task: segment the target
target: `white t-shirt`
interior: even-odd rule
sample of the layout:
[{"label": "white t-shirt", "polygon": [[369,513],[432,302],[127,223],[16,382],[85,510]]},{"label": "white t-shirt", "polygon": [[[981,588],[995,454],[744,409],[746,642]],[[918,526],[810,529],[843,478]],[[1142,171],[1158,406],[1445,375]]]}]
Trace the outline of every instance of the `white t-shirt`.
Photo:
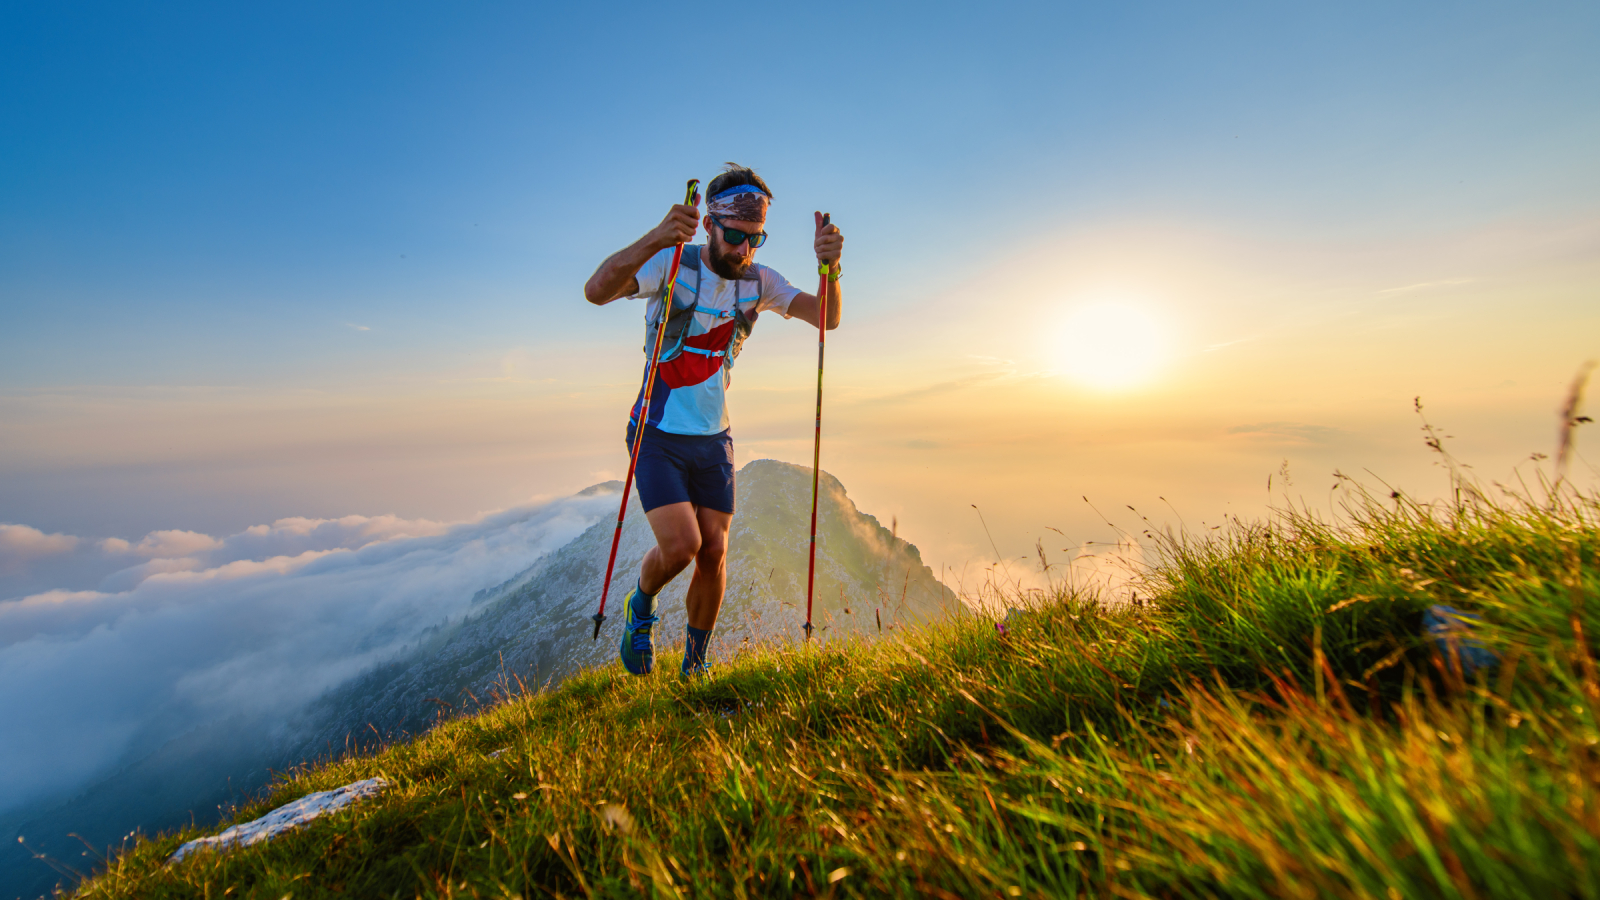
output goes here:
[{"label": "white t-shirt", "polygon": [[[715,435],[729,428],[725,394],[732,377],[721,359],[687,350],[674,359],[658,366],[648,423],[668,433],[691,435]],[[743,282],[727,281],[710,268],[707,249],[700,247],[701,269],[698,279],[700,290],[695,305],[709,310],[731,311],[736,303],[753,323],[762,311],[772,310],[789,319],[789,304],[801,291],[774,270],[761,264],[752,264]],[[708,351],[724,351],[733,336],[734,319],[697,311],[684,345]],[[645,316],[647,325],[656,319],[661,303],[653,297],[660,290],[671,267],[674,247],[657,252],[637,273],[638,289],[631,297],[650,297]],[[680,267],[674,305],[680,305],[693,293],[697,279],[696,272]],[[637,420],[643,388],[633,407],[632,417]]]}]

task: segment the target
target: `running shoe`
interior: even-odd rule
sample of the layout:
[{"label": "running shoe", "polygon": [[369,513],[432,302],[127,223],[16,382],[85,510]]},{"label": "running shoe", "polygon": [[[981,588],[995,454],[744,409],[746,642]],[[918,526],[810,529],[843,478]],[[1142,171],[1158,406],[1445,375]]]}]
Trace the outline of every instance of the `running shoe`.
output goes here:
[{"label": "running shoe", "polygon": [[653,643],[651,635],[652,628],[658,621],[659,616],[636,617],[633,600],[637,591],[637,587],[625,597],[623,605],[625,609],[624,628],[620,644],[619,653],[622,663],[627,671],[635,675],[648,675],[653,669]]}]

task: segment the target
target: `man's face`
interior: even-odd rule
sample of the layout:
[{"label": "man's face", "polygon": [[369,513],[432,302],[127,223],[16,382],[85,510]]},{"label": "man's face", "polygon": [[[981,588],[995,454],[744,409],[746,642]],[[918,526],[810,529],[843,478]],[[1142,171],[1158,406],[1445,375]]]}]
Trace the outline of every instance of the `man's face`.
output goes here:
[{"label": "man's face", "polygon": [[723,226],[753,234],[764,230],[764,221],[721,219],[721,226],[708,214],[703,223],[710,237],[708,244],[711,269],[722,277],[733,281],[743,278],[753,262],[756,251],[747,239],[736,246],[729,245],[723,235]]}]

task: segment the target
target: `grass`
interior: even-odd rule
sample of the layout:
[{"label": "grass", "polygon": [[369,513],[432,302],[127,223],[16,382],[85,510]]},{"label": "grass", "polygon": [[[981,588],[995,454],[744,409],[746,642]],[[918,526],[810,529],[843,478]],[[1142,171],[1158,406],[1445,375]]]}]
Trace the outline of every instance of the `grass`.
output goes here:
[{"label": "grass", "polygon": [[[1600,502],[1569,492],[1555,505],[1470,497],[1449,509],[1361,495],[1339,526],[1290,511],[1264,523],[1239,523],[1206,539],[1172,538],[1140,593],[1152,602],[1107,609],[1067,590],[1032,597],[1004,624],[971,614],[890,641],[756,649],[687,686],[673,677],[630,678],[614,666],[440,726],[414,741],[296,773],[235,817],[242,822],[306,794],[380,774],[392,783],[386,794],[265,845],[165,866],[164,859],[197,829],[143,840],[78,887],[77,897],[407,897],[919,895],[942,897],[1600,897],[1600,692],[1593,635],[1600,634]],[[1442,651],[1422,634],[1423,611],[1440,602],[1482,616],[1477,635],[1502,661],[1467,678],[1452,647]]]}]

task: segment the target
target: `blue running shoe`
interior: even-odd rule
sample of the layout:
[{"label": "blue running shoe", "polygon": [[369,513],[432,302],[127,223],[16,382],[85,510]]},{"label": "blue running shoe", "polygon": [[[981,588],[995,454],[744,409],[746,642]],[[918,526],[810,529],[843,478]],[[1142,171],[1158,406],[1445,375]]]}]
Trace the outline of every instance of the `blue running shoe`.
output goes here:
[{"label": "blue running shoe", "polygon": [[634,608],[634,596],[638,589],[634,588],[626,597],[623,604],[625,609],[624,629],[620,644],[620,658],[626,670],[635,675],[647,675],[653,671],[653,643],[650,630],[658,621],[658,616],[637,617]]}]

